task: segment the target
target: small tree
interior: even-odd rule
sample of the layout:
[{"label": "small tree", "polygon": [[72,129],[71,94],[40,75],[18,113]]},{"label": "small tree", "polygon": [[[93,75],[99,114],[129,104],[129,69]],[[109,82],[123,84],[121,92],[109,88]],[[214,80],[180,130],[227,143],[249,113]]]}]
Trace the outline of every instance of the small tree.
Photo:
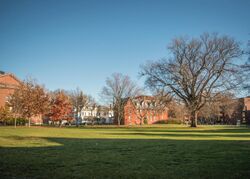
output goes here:
[{"label": "small tree", "polygon": [[206,104],[208,99],[210,99],[211,94],[221,93],[229,90],[236,89],[242,82],[242,75],[240,66],[236,63],[236,59],[243,54],[238,42],[227,36],[219,36],[216,34],[204,34],[199,38],[188,39],[182,38],[178,38],[173,40],[168,49],[170,50],[172,56],[168,59],[164,59],[156,62],[152,62],[142,66],[142,70],[141,75],[146,77],[146,85],[153,89],[161,89],[173,95],[173,96],[182,100],[189,112],[191,123],[191,127],[197,127],[197,115],[199,110]]},{"label": "small tree", "polygon": [[81,111],[83,108],[83,107],[88,105],[89,101],[89,97],[83,93],[83,91],[78,88],[77,89],[71,92],[70,93],[70,98],[72,105],[74,109],[74,113],[75,113],[74,115],[76,120],[76,124],[79,125],[79,118],[81,118]]},{"label": "small tree", "polygon": [[48,108],[49,100],[48,94],[46,92],[43,86],[42,86],[38,84],[33,80],[24,80],[18,87],[10,97],[9,103],[15,116],[18,116],[29,119],[29,126],[30,128],[31,121],[31,117],[32,117],[45,114]]},{"label": "small tree", "polygon": [[215,121],[219,121],[224,123],[231,124],[236,122],[234,118],[238,110],[237,109],[239,105],[239,101],[236,98],[234,94],[228,93],[222,93],[214,96],[200,109],[199,113],[199,117],[201,117],[214,122],[212,123],[215,123]]},{"label": "small tree", "polygon": [[64,91],[60,90],[58,91],[57,91],[52,94],[51,93],[50,107],[50,111],[48,115],[50,119],[54,122],[57,122],[58,120],[60,127],[61,127],[63,119],[64,120],[70,121],[72,118],[71,113],[72,115],[72,105],[69,98],[65,93]]},{"label": "small tree", "polygon": [[[10,106],[9,108],[6,104],[5,106],[0,107],[0,122],[6,125],[6,123],[10,121],[13,117],[13,115],[10,109]],[[16,120],[15,122],[15,128],[16,126]]]},{"label": "small tree", "polygon": [[183,123],[187,122],[185,117],[186,117],[187,113],[186,107],[185,106],[180,100],[172,99],[169,105],[168,104],[169,111],[168,109],[168,114],[169,118],[177,120],[181,122],[182,123]]},{"label": "small tree", "polygon": [[121,73],[115,73],[111,75],[113,76],[107,78],[106,81],[106,86],[103,87],[102,92],[102,98],[106,100],[111,104],[113,103],[113,108],[115,116],[115,120],[117,120],[119,126],[121,123],[122,118],[123,120],[124,100],[126,98],[135,96],[139,94],[141,90],[128,76],[120,74]]}]

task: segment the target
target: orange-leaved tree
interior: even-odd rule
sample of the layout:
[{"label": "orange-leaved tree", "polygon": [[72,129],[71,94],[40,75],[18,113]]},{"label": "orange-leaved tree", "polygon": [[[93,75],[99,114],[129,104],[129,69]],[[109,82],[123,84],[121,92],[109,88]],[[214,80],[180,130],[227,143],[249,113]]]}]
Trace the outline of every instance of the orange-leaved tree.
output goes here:
[{"label": "orange-leaved tree", "polygon": [[72,105],[70,101],[69,96],[67,96],[65,92],[61,90],[59,90],[51,94],[50,107],[50,111],[48,115],[50,119],[54,122],[59,122],[60,126],[62,125],[62,121],[65,120],[69,121],[72,120]]},{"label": "orange-leaved tree", "polygon": [[48,109],[49,99],[48,94],[43,86],[42,86],[38,84],[33,79],[29,79],[22,82],[10,97],[9,102],[10,107],[12,108],[12,112],[17,116],[25,118],[29,120],[29,128],[30,126],[32,117],[43,116],[41,115],[45,114]]}]

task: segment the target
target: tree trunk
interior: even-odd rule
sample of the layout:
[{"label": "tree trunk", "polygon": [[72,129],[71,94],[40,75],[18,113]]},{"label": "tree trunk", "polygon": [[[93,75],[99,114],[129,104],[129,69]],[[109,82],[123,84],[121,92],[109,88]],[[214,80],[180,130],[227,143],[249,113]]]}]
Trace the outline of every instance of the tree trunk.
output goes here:
[{"label": "tree trunk", "polygon": [[197,127],[197,111],[192,111],[191,114],[190,118],[191,122],[191,127]]},{"label": "tree trunk", "polygon": [[79,127],[79,120],[78,113],[79,111],[77,107],[76,114],[76,126]]},{"label": "tree trunk", "polygon": [[120,126],[120,115],[118,113],[118,119],[117,117],[118,121],[116,122],[118,122],[118,126]]},{"label": "tree trunk", "polygon": [[29,118],[28,126],[30,127],[31,125],[31,119]]},{"label": "tree trunk", "polygon": [[117,119],[118,125],[119,127],[121,123],[121,119],[120,116],[121,118],[120,110],[120,106],[118,106],[117,109]]},{"label": "tree trunk", "polygon": [[14,124],[16,129],[16,124],[17,120],[16,122],[16,117],[13,119],[15,119]]}]

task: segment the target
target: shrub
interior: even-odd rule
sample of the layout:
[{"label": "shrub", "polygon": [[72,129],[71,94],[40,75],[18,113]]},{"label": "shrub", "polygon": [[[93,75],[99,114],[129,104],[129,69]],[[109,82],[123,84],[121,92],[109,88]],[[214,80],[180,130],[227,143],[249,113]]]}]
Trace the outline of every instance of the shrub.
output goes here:
[{"label": "shrub", "polygon": [[166,124],[182,124],[182,120],[177,118],[169,118],[166,122]]},{"label": "shrub", "polygon": [[[6,119],[2,119],[1,122],[2,125],[14,125],[15,123],[15,118],[4,118]],[[24,118],[16,118],[16,125],[26,125],[24,124],[28,122],[28,120]]]},{"label": "shrub", "polygon": [[182,124],[183,122],[183,120],[178,118],[170,118],[166,120],[161,120],[154,123],[155,124]]}]

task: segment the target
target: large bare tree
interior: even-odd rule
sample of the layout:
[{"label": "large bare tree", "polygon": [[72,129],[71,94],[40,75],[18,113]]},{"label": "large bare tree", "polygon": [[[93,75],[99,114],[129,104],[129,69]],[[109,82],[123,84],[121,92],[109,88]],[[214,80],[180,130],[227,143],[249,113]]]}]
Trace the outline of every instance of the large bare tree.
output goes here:
[{"label": "large bare tree", "polygon": [[154,62],[150,62],[142,66],[142,70],[141,75],[146,78],[145,84],[153,89],[162,89],[167,92],[182,100],[189,112],[192,127],[197,127],[197,113],[206,103],[212,93],[214,95],[225,91],[234,89],[242,82],[240,66],[237,62],[242,53],[239,43],[232,38],[227,36],[220,36],[216,34],[210,34],[206,33],[197,38],[190,39],[186,38],[177,38],[172,41],[168,48],[171,55],[168,59],[165,59]]},{"label": "large bare tree", "polygon": [[116,120],[119,126],[123,117],[123,111],[124,99],[126,98],[135,96],[139,94],[141,90],[136,84],[136,83],[131,80],[129,76],[124,75],[120,73],[115,73],[106,79],[106,85],[103,87],[101,95],[106,101],[112,104],[113,102],[113,108]]},{"label": "large bare tree", "polygon": [[[245,53],[247,56],[245,57],[249,60],[244,64],[242,66],[243,71],[247,77],[248,76],[250,75],[250,40],[248,40],[247,47],[246,51],[245,49]],[[249,94],[250,92],[250,84],[249,80],[246,80],[244,84],[244,89],[246,89]]]}]

